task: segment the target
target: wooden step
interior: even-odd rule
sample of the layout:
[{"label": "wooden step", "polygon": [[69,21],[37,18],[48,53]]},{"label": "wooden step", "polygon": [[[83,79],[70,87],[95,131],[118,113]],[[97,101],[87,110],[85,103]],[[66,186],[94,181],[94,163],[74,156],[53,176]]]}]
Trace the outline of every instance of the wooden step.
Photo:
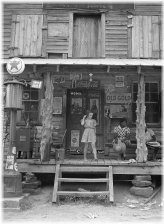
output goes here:
[{"label": "wooden step", "polygon": [[[102,167],[98,166],[72,166],[56,164],[56,172],[54,182],[54,187],[53,191],[52,202],[58,202],[60,194],[61,195],[68,195],[81,196],[100,195],[107,195],[107,200],[111,200],[109,201],[112,202],[114,201],[113,190],[113,175],[112,166],[106,166]],[[61,182],[73,182],[71,183],[79,182],[88,183],[88,182],[92,183],[97,182],[102,183],[102,182],[106,183],[106,191],[61,191],[60,188]],[[106,173],[106,178],[62,178],[62,172],[81,173],[81,172],[92,173]]]},{"label": "wooden step", "polygon": [[59,169],[63,172],[71,172],[75,173],[76,171],[76,173],[80,172],[78,173],[85,172],[89,172],[87,173],[92,172],[94,173],[97,172],[95,173],[100,172],[107,172],[109,171],[108,167],[101,167],[95,166],[97,167],[91,166],[70,166],[72,167],[67,166],[63,166]]},{"label": "wooden step", "polygon": [[110,193],[109,191],[88,191],[82,192],[78,191],[80,192],[76,191],[57,191],[57,195],[72,195],[76,196],[89,195],[106,195]]},{"label": "wooden step", "polygon": [[99,183],[104,182],[109,182],[109,179],[105,178],[97,178],[95,179],[91,178],[93,179],[85,178],[58,178],[58,181],[63,182],[94,182],[92,183],[97,182],[101,182]]}]

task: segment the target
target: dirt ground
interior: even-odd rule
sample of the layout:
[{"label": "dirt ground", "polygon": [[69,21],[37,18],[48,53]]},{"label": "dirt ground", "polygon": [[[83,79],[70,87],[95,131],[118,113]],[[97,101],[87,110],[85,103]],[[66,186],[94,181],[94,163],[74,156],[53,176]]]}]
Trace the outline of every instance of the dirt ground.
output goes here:
[{"label": "dirt ground", "polygon": [[[146,199],[144,198],[131,195],[129,191],[131,184],[129,183],[118,182],[114,184],[114,199],[115,201],[113,205],[107,204],[103,195],[88,198],[68,197],[61,197],[60,204],[58,205],[51,203],[52,196],[53,186],[47,186],[41,187],[39,193],[29,195],[24,201],[21,206],[22,210],[16,212],[10,211],[3,212],[3,222],[24,222],[32,222],[39,223],[43,222],[64,223],[107,223],[130,223],[134,222],[139,223],[162,223],[163,218],[163,200],[160,192],[149,202],[147,204],[143,204]],[[67,185],[62,187],[68,190],[70,186]],[[84,186],[82,189],[88,190],[89,186]],[[101,185],[95,188],[104,189]],[[74,188],[78,188],[77,184]]]}]

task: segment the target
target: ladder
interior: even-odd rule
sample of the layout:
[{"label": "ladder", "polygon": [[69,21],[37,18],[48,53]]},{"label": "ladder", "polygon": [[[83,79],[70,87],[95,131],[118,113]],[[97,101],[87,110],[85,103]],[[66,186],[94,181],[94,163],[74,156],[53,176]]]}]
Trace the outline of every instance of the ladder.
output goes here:
[{"label": "ladder", "polygon": [[[113,185],[113,177],[112,166],[76,166],[78,165],[70,166],[61,164],[57,164],[56,167],[56,172],[54,181],[54,185],[52,198],[52,202],[57,203],[59,202],[59,196],[62,195],[70,195],[87,197],[89,195],[107,195],[107,201],[114,202]],[[98,183],[106,183],[106,191],[83,191],[85,192],[77,191],[61,191],[60,186],[61,186],[61,182],[73,182],[71,183],[78,182],[85,183],[83,182],[89,183],[87,182]],[[62,173],[106,173],[106,178],[62,178]]]}]

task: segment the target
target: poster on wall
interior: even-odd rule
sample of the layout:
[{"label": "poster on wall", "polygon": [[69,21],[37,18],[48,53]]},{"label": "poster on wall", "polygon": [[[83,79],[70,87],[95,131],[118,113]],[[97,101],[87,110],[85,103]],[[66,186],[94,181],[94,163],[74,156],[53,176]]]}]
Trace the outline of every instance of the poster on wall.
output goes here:
[{"label": "poster on wall", "polygon": [[129,105],[127,104],[115,104],[111,105],[105,106],[104,110],[105,114],[105,117],[114,118],[118,118],[127,117],[128,115]]},{"label": "poster on wall", "polygon": [[62,114],[62,97],[54,97],[53,111],[53,114]]},{"label": "poster on wall", "polygon": [[71,147],[79,147],[80,132],[79,130],[78,130],[71,130]]},{"label": "poster on wall", "polygon": [[115,76],[115,87],[124,87],[124,76]]},{"label": "poster on wall", "polygon": [[97,125],[99,125],[99,99],[98,99],[92,98],[94,99],[90,99],[90,109],[93,114],[93,118],[97,121]]},{"label": "poster on wall", "polygon": [[71,114],[81,114],[82,112],[82,98],[72,98],[71,103]]}]

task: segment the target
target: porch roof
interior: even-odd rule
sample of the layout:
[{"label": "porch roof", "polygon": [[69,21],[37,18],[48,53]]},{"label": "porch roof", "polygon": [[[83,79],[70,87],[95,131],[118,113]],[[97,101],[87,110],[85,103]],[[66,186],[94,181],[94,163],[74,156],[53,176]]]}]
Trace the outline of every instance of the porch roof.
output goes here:
[{"label": "porch roof", "polygon": [[[88,59],[51,59],[33,58],[22,58],[25,63],[25,64],[34,65],[97,65],[116,66],[140,66],[138,65],[145,66],[163,66],[164,60],[162,59],[116,59],[104,58]],[[7,62],[11,59],[3,59],[2,62],[4,64],[9,63]]]}]

